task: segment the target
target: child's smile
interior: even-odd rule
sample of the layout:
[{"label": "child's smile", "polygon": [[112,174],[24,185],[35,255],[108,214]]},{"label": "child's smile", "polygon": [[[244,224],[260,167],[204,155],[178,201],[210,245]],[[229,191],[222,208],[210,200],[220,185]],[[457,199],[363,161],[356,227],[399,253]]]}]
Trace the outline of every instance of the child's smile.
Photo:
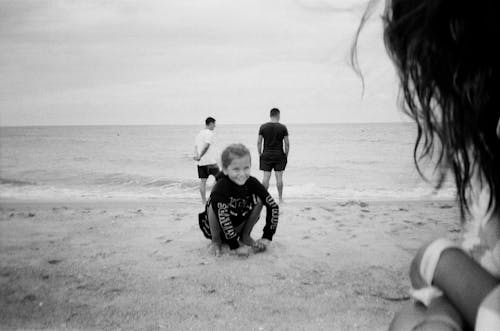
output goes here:
[{"label": "child's smile", "polygon": [[224,168],[224,173],[228,176],[230,180],[239,185],[244,185],[250,176],[251,166],[250,155],[246,155],[240,158],[233,159],[229,165],[225,170]]}]

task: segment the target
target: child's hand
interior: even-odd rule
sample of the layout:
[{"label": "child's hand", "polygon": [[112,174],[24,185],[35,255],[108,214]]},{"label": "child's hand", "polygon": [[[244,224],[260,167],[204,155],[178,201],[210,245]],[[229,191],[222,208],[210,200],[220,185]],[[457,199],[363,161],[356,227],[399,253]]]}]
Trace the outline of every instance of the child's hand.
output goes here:
[{"label": "child's hand", "polygon": [[217,243],[212,243],[210,246],[209,251],[211,255],[215,255],[217,257],[221,256],[221,245]]},{"label": "child's hand", "polygon": [[262,238],[262,239],[257,240],[252,246],[253,251],[256,253],[262,252],[265,251],[270,243],[271,242],[267,239]]},{"label": "child's hand", "polygon": [[241,246],[235,250],[234,251],[235,254],[240,257],[248,257],[250,253],[250,246],[243,245]]}]

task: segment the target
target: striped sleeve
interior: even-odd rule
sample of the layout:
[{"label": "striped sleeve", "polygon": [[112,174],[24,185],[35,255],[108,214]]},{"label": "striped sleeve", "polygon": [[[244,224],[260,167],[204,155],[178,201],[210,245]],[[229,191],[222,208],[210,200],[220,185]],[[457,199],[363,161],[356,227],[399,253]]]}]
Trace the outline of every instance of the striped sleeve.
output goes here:
[{"label": "striped sleeve", "polygon": [[239,247],[239,243],[237,239],[237,234],[231,221],[230,216],[228,202],[216,196],[214,196],[211,204],[215,214],[216,215],[220,225],[223,233],[231,249],[235,249]]},{"label": "striped sleeve", "polygon": [[262,238],[272,240],[277,228],[279,216],[279,206],[272,197],[267,190],[257,179],[253,178],[253,184],[255,191],[257,195],[263,202],[266,207],[266,223],[263,230],[263,234]]}]

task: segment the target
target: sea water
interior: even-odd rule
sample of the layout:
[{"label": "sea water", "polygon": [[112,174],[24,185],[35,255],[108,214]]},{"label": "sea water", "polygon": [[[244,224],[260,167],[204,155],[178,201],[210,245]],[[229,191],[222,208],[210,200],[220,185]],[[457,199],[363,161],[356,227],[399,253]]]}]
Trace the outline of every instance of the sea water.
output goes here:
[{"label": "sea water", "polygon": [[[199,199],[196,164],[192,159],[194,147],[194,137],[204,126],[68,126],[46,127],[0,127],[0,199],[90,199],[94,200],[119,199],[155,199],[174,198]],[[361,200],[452,199],[454,192],[451,183],[447,182],[442,190],[434,193],[433,184],[423,180],[415,169],[412,153],[416,130],[412,123],[373,123],[369,124],[289,124],[290,155],[284,177],[284,199]],[[215,128],[217,149],[221,152],[228,144],[238,142],[245,144],[252,153],[252,175],[261,180],[262,174],[258,167],[257,146],[258,124],[242,125],[219,125]],[[269,192],[276,197],[275,179],[273,175]],[[209,178],[208,191],[215,180]]]}]

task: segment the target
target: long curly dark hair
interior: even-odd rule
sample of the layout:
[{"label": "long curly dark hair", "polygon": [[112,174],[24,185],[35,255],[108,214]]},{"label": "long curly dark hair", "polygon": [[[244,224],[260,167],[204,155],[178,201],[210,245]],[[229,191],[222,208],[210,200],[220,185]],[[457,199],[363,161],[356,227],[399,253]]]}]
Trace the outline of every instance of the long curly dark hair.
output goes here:
[{"label": "long curly dark hair", "polygon": [[[417,136],[414,148],[414,163],[422,176],[420,162],[424,159],[435,158],[440,176],[436,186],[440,186],[445,175],[450,171],[454,175],[458,199],[463,221],[470,204],[467,194],[476,175],[482,185],[488,185],[490,192],[489,210],[500,200],[500,138],[496,135],[500,116],[500,74],[499,70],[500,56],[497,44],[500,40],[500,5],[498,0],[387,0],[383,16],[385,44],[389,55],[396,67],[401,85],[401,108],[417,123]],[[351,58],[354,69],[359,72],[356,53],[356,44],[363,25],[373,11],[376,1],[371,0],[364,14],[353,44]]]}]

